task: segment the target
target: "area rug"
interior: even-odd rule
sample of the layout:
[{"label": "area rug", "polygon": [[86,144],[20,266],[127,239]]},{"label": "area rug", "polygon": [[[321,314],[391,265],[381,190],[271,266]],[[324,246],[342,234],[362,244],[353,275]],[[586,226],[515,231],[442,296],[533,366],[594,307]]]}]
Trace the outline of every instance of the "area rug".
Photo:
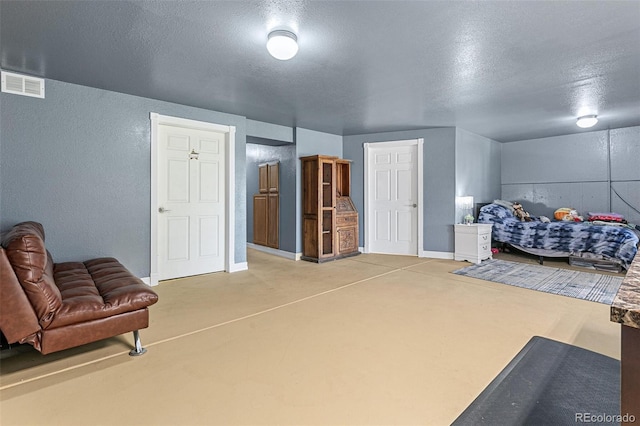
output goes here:
[{"label": "area rug", "polygon": [[452,424],[456,426],[485,424],[490,425],[568,425],[584,423],[597,424],[619,424],[621,419],[620,410],[620,361],[585,349],[537,336],[534,336],[502,371],[459,416]]},{"label": "area rug", "polygon": [[495,259],[491,259],[452,272],[456,274],[519,287],[581,299],[607,304],[611,304],[622,282],[622,277],[564,269],[543,266]]}]

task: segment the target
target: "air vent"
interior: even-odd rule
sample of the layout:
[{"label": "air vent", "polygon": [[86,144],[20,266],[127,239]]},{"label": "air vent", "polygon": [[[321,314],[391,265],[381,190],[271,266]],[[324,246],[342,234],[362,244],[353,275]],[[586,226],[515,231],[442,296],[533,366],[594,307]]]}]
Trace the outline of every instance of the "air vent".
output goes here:
[{"label": "air vent", "polygon": [[1,74],[1,88],[2,92],[26,96],[42,98],[45,98],[44,87],[44,79],[28,76],[2,71]]}]

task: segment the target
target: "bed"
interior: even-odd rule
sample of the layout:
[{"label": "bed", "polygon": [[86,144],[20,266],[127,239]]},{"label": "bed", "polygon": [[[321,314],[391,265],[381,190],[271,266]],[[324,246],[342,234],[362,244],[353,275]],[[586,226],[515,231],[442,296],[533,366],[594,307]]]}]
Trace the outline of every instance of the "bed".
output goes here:
[{"label": "bed", "polygon": [[528,222],[522,222],[514,216],[511,210],[503,205],[492,203],[480,208],[478,222],[492,224],[492,240],[510,244],[516,248],[539,256],[564,257],[574,256],[584,258],[599,259],[617,264],[627,270],[638,250],[639,236],[636,230],[621,226],[605,225],[596,225],[589,222],[556,221],[542,222],[536,218]]}]

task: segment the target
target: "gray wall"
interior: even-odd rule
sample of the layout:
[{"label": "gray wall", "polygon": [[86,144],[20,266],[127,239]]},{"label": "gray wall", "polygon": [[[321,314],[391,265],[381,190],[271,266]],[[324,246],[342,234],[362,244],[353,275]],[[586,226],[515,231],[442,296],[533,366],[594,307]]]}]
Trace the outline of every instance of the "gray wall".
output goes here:
[{"label": "gray wall", "polygon": [[246,144],[247,160],[247,242],[253,242],[253,195],[258,193],[258,165],[270,161],[279,161],[280,206],[279,221],[279,250],[296,253],[296,235],[299,231],[296,227],[296,183],[298,179],[296,172],[297,159],[296,154],[296,146],[292,144],[281,146],[268,146],[256,144]]},{"label": "gray wall", "polygon": [[623,198],[636,209],[640,211],[640,168],[637,163],[640,156],[640,127],[635,127],[591,132],[507,143],[502,145],[502,198],[520,202],[531,214],[552,216],[558,207],[574,207],[581,215],[592,211],[612,211],[623,214],[631,222],[640,224],[640,214],[622,200]]},{"label": "gray wall", "polygon": [[[456,127],[456,147],[455,152],[456,174],[456,196],[474,196],[474,203],[485,203],[501,197],[501,143],[475,134]],[[456,210],[455,222],[460,222],[466,213]],[[476,215],[475,211],[471,214]]]},{"label": "gray wall", "polygon": [[319,132],[301,128],[295,128],[296,158],[296,198],[298,201],[296,204],[296,230],[297,234],[296,245],[296,253],[302,253],[302,235],[301,231],[302,227],[301,213],[302,195],[301,182],[302,178],[300,157],[312,155],[327,155],[343,157],[343,136]]},{"label": "gray wall", "polygon": [[615,129],[610,130],[611,181],[611,210],[624,215],[629,222],[640,226],[640,126]]},{"label": "gray wall", "polygon": [[236,197],[235,262],[246,262],[246,236],[245,121],[244,117],[195,108],[50,80],[46,80],[46,99],[38,99],[1,93],[0,127],[2,131],[2,155],[0,159],[0,196],[2,200],[0,226],[3,231],[19,221],[34,220],[43,223],[47,237],[47,246],[57,261],[81,260],[99,256],[112,256],[117,258],[135,274],[142,277],[150,276],[150,112],[220,124],[236,126]]},{"label": "gray wall", "polygon": [[[79,260],[100,256],[116,256],[138,276],[149,276],[150,240],[149,206],[150,202],[150,112],[236,126],[236,262],[246,262],[247,225],[252,223],[247,215],[247,193],[253,195],[252,185],[257,185],[257,169],[246,166],[272,155],[280,158],[282,194],[296,194],[281,200],[281,250],[301,252],[300,213],[301,186],[299,157],[317,154],[334,155],[352,160],[352,191],[354,203],[362,215],[364,196],[364,143],[424,138],[424,251],[453,252],[452,223],[456,222],[455,195],[473,195],[476,202],[486,202],[498,197],[522,202],[534,214],[551,214],[558,207],[573,207],[584,213],[590,210],[611,210],[625,215],[631,222],[640,223],[640,215],[621,199],[640,210],[640,126],[500,144],[460,129],[442,128],[346,136],[335,135],[298,128],[294,129],[251,121],[252,132],[256,137],[289,139],[290,130],[296,146],[246,148],[246,119],[242,117],[55,81],[46,80],[47,95],[44,100],[1,93],[0,126],[0,229],[4,231],[19,221],[34,220],[44,223],[48,244],[57,261]],[[365,240],[361,220],[360,246]],[[496,186],[501,184],[501,193],[496,195]],[[256,154],[247,160],[247,152]],[[494,172],[501,169],[500,179]]]},{"label": "gray wall", "polygon": [[[430,129],[345,136],[343,148],[344,158],[352,160],[352,198],[362,218],[364,210],[364,143],[368,143],[424,138],[424,153],[423,192],[424,210],[423,225],[424,251],[453,252],[454,242],[453,227],[455,212],[456,177],[455,170],[455,128],[436,128]],[[363,220],[360,220],[360,246],[364,246],[364,237]]]},{"label": "gray wall", "polygon": [[253,137],[265,140],[268,144],[272,144],[267,141],[275,141],[279,144],[288,143],[294,143],[294,135],[293,128],[285,126],[278,125],[247,119],[246,122],[246,131],[247,137]]}]

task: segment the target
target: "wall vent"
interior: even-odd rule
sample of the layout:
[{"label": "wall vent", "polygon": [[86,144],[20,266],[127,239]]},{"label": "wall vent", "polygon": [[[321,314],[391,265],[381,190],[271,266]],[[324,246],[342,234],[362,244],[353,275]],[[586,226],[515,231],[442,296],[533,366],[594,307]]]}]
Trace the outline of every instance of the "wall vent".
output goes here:
[{"label": "wall vent", "polygon": [[1,88],[2,92],[26,96],[41,98],[45,98],[44,83],[44,79],[35,77],[27,76],[19,74],[1,71]]}]

